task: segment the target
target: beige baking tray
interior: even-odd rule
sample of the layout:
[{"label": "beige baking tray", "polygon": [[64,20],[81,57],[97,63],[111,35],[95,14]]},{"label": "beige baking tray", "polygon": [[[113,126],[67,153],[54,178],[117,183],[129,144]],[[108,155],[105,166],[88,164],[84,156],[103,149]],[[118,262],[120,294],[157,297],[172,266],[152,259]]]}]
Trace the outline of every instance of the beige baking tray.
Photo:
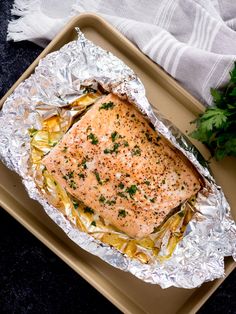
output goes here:
[{"label": "beige baking tray", "polygon": [[[182,313],[195,313],[221,283],[223,279],[204,284],[200,288],[192,290],[172,288],[163,290],[158,286],[145,283],[131,275],[110,266],[96,257],[82,250],[73,243],[56,224],[51,221],[39,204],[29,198],[18,176],[0,163],[0,205],[5,208],[8,212],[78,273],[122,311],[126,313],[159,313],[163,314]],[[73,19],[53,40],[13,86],[0,102],[1,107],[6,97],[10,95],[16,86],[33,72],[40,59],[50,52],[58,49],[66,43],[76,38],[76,33],[74,29],[77,25],[85,33],[86,37],[102,47],[110,51],[131,67],[140,77],[146,88],[148,98],[154,108],[160,111],[185,133],[190,130],[190,122],[204,109],[201,104],[181,87],[161,69],[144,55],[130,42],[101,18],[93,14],[84,14]],[[212,162],[211,167],[218,183],[222,186],[234,212],[234,218],[236,215],[236,200],[234,194],[234,188],[236,180],[236,168],[230,158],[221,163]],[[231,258],[226,258],[226,276],[234,269],[235,264]],[[194,142],[206,158],[209,154],[204,146],[196,142]]]}]

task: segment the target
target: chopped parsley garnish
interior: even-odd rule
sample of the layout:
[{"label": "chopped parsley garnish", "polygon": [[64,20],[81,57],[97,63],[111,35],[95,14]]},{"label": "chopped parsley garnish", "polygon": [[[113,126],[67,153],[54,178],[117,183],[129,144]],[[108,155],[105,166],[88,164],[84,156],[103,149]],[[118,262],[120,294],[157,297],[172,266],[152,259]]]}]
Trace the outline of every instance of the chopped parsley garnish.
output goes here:
[{"label": "chopped parsley garnish", "polygon": [[118,153],[118,149],[120,145],[119,143],[114,143],[113,148],[111,149],[106,148],[104,151],[105,154],[111,154],[115,152],[116,153]]},{"label": "chopped parsley garnish", "polygon": [[156,199],[155,197],[151,199],[150,198],[150,202],[154,203]]},{"label": "chopped parsley garnish", "polygon": [[67,180],[70,179],[74,178],[74,171],[70,171],[72,172],[68,172],[65,176],[64,174],[63,179]]},{"label": "chopped parsley garnish", "polygon": [[112,142],[116,142],[114,141],[120,137],[120,136],[117,131],[114,131],[111,135]]},{"label": "chopped parsley garnish", "polygon": [[95,145],[99,144],[98,143],[98,138],[92,133],[90,133],[87,137],[87,139],[90,139],[92,144]]},{"label": "chopped parsley garnish", "polygon": [[74,180],[71,180],[69,184],[70,187],[75,190],[77,187],[77,186]]},{"label": "chopped parsley garnish", "polygon": [[150,185],[150,181],[146,180],[145,179],[144,184],[145,184],[149,186]]},{"label": "chopped parsley garnish", "polygon": [[67,176],[69,179],[74,177],[74,172],[72,171],[70,172],[69,173],[68,171]]},{"label": "chopped parsley garnish", "polygon": [[104,196],[105,195],[100,195],[99,200],[100,203],[105,203],[106,199]]},{"label": "chopped parsley garnish", "polygon": [[116,204],[116,200],[108,200],[107,199],[106,204],[111,205],[112,205]]},{"label": "chopped parsley garnish", "polygon": [[96,227],[96,222],[94,221],[92,221],[91,225],[95,227]]},{"label": "chopped parsley garnish", "polygon": [[159,135],[156,137],[156,141],[159,141],[161,138]]},{"label": "chopped parsley garnish", "polygon": [[112,109],[115,105],[113,102],[109,101],[108,103],[104,103],[99,107],[99,111],[103,109],[105,110]]},{"label": "chopped parsley garnish", "polygon": [[102,181],[98,172],[97,172],[95,169],[94,174],[99,184],[102,185]]},{"label": "chopped parsley garnish", "polygon": [[85,158],[84,158],[81,164],[84,169],[87,169],[86,160]]},{"label": "chopped parsley garnish", "polygon": [[124,210],[119,210],[118,217],[120,217],[125,218],[127,214],[128,213]]},{"label": "chopped parsley garnish", "polygon": [[127,196],[122,192],[118,192],[117,195],[123,198],[126,198],[127,200]]},{"label": "chopped parsley garnish", "polygon": [[62,152],[66,152],[68,148],[69,147],[64,146],[63,150],[62,151]]},{"label": "chopped parsley garnish", "polygon": [[82,173],[78,173],[78,176],[81,178],[85,178],[85,175]]},{"label": "chopped parsley garnish", "polygon": [[79,206],[79,203],[75,201],[73,201],[73,205],[76,210]]},{"label": "chopped parsley garnish", "polygon": [[84,208],[84,213],[94,214],[94,213],[93,209],[87,206]]},{"label": "chopped parsley garnish", "polygon": [[130,187],[126,189],[126,191],[130,196],[132,198],[134,194],[135,194],[137,190],[137,186],[135,185],[131,185]]},{"label": "chopped parsley garnish", "polygon": [[136,144],[132,150],[131,154],[133,155],[131,156],[140,156],[141,154],[141,150],[139,146],[137,145]]},{"label": "chopped parsley garnish", "polygon": [[121,181],[118,185],[119,188],[122,189],[124,188],[124,185]]},{"label": "chopped parsley garnish", "polygon": [[123,143],[125,147],[128,147],[129,145],[128,141],[124,141]]}]

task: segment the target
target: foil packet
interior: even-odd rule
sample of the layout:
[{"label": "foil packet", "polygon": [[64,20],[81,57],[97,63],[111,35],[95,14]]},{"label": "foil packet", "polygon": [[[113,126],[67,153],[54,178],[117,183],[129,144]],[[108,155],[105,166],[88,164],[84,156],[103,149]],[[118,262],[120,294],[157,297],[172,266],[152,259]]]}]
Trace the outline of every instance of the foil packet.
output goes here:
[{"label": "foil packet", "polygon": [[[69,238],[82,248],[95,255],[117,268],[131,273],[146,282],[159,285],[163,288],[171,287],[194,288],[206,282],[224,276],[224,257],[232,255],[236,260],[236,226],[230,214],[230,208],[220,187],[216,185],[206,163],[198,152],[180,131],[158,113],[154,113],[145,95],[145,88],[133,71],[115,56],[92,43],[77,29],[78,39],[67,44],[57,51],[49,54],[42,59],[32,75],[18,86],[5,102],[0,113],[0,159],[10,168],[20,175],[30,197],[41,203],[44,209],[54,222],[62,228]],[[73,200],[67,200],[66,206],[60,211],[55,203],[55,199],[49,200],[42,194],[65,193],[58,190],[49,177],[45,176],[39,162],[41,157],[55,146],[77,117],[103,93],[112,92],[134,104],[151,122],[157,131],[188,158],[202,176],[205,185],[192,203],[188,203],[192,213],[188,220],[180,240],[174,244],[174,249],[169,256],[165,244],[156,258],[152,256],[148,262],[144,258],[148,256],[147,250],[148,244],[142,245],[138,253],[140,258],[133,258],[127,251],[123,252],[110,242],[95,237],[82,228],[89,222],[88,215],[78,217],[78,213],[73,214],[70,206]],[[48,189],[45,193],[45,179]]]}]

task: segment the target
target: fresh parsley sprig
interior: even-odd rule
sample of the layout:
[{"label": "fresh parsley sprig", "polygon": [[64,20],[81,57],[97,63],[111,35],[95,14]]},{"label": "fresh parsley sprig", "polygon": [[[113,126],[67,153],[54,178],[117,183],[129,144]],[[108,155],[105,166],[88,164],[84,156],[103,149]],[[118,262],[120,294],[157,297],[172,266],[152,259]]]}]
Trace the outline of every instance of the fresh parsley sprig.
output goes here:
[{"label": "fresh parsley sprig", "polygon": [[209,108],[194,121],[191,123],[196,123],[196,130],[191,133],[190,136],[200,141],[208,146],[212,154],[216,159],[216,160],[220,160],[227,156],[236,156],[236,63],[235,61],[233,70],[230,73],[230,80],[224,88],[220,89],[211,89],[211,94],[213,98],[214,106]]}]

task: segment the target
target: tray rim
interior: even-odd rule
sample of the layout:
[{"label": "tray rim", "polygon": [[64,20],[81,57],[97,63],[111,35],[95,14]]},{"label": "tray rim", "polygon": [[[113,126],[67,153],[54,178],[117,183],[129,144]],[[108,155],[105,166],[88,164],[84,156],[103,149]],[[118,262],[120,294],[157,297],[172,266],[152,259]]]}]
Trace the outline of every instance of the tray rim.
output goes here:
[{"label": "tray rim", "polygon": [[[60,42],[66,32],[74,28],[79,23],[87,23],[87,20],[92,20],[93,24],[99,23],[106,28],[107,31],[115,34],[134,53],[146,64],[169,84],[178,97],[188,98],[187,108],[196,114],[203,112],[205,107],[194,97],[182,87],[159,66],[146,56],[132,43],[117,30],[97,14],[91,13],[83,13],[78,16],[72,18],[45,48],[40,54],[23,73],[17,81],[12,86],[0,101],[0,109],[7,98],[21,82],[31,75],[41,59],[54,50],[54,46]],[[129,310],[123,305],[123,301],[115,299],[115,298],[98,284],[92,278],[87,275],[82,263],[81,264],[82,269],[78,269],[74,263],[52,243],[56,241],[51,234],[52,240],[48,241],[46,237],[36,229],[48,229],[40,223],[40,227],[31,226],[27,219],[24,219],[10,208],[6,201],[0,200],[0,205],[4,209],[42,242],[90,284],[99,292],[112,302],[116,306],[125,313],[146,313],[143,309],[126,296],[132,304],[133,310],[135,307],[135,312]],[[179,310],[178,313],[196,313],[200,308],[219,286],[229,274],[233,271],[236,266],[233,260],[227,258],[225,265],[225,277],[206,283],[204,289],[201,286],[201,290],[197,289],[183,305]],[[7,196],[8,192],[0,187],[0,189]],[[17,205],[23,207],[19,202]],[[117,290],[120,294],[122,292],[118,289]],[[48,234],[44,231],[45,234],[50,235],[50,231]],[[60,246],[60,241],[56,244]],[[186,312],[186,307],[190,311]]]}]

